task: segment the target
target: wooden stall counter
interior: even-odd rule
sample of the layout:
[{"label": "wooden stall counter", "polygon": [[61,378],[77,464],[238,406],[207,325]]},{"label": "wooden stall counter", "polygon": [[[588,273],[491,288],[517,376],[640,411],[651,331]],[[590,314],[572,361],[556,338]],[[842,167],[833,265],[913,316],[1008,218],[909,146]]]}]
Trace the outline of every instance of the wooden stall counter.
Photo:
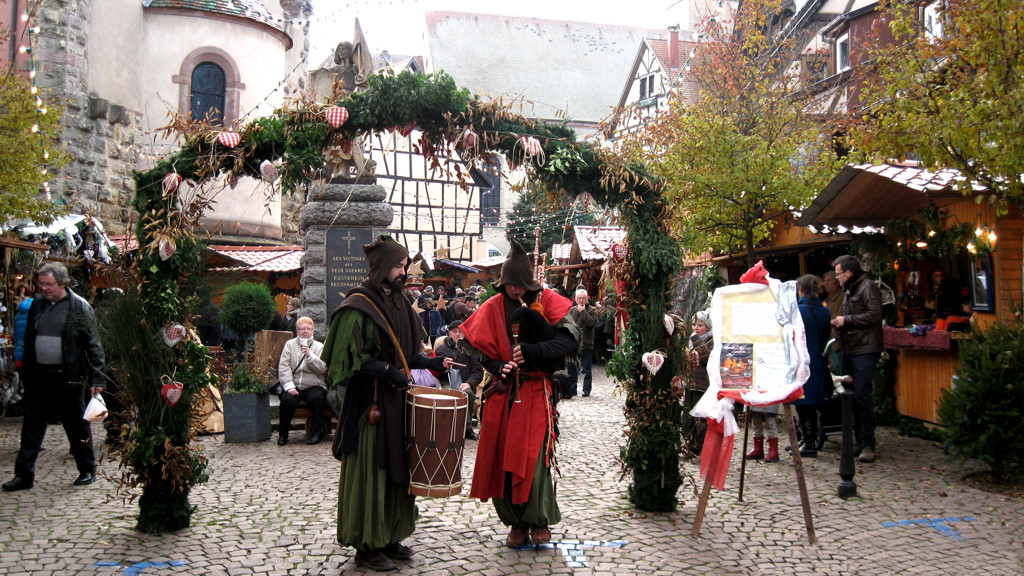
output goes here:
[{"label": "wooden stall counter", "polygon": [[955,342],[968,335],[962,333],[928,330],[921,334],[912,334],[909,329],[885,327],[883,331],[884,347],[896,354],[895,394],[897,411],[902,415],[940,425],[937,410],[942,391],[949,388],[959,363],[959,352]]}]

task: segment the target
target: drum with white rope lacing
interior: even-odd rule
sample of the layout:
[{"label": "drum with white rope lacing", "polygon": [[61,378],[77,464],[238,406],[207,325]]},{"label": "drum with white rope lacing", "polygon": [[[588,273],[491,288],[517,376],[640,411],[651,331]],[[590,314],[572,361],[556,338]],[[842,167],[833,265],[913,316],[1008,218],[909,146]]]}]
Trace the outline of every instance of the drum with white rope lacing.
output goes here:
[{"label": "drum with white rope lacing", "polygon": [[414,495],[428,497],[448,497],[460,494],[462,489],[461,467],[465,441],[465,431],[468,408],[468,397],[464,392],[446,389],[411,387],[408,392],[407,430],[409,461],[411,477],[409,492]]}]

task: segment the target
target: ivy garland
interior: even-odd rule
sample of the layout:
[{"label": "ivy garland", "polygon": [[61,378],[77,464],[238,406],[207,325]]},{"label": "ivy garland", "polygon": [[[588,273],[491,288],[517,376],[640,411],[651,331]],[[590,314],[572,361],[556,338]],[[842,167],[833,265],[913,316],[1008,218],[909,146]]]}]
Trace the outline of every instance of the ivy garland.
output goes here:
[{"label": "ivy garland", "polygon": [[[621,457],[625,471],[632,474],[630,500],[640,509],[660,511],[674,510],[679,485],[680,409],[670,381],[680,369],[671,353],[665,367],[653,377],[641,367],[643,352],[669,349],[671,342],[661,320],[670,307],[670,284],[681,263],[681,251],[665,225],[666,210],[660,188],[640,165],[628,165],[588,142],[577,142],[570,127],[532,121],[510,111],[502,101],[481,102],[443,73],[428,75],[405,73],[372,76],[364,90],[338,95],[333,102],[318,103],[310,97],[290,102],[270,116],[230,129],[239,135],[237,146],[226,146],[218,136],[225,130],[177,118],[166,130],[182,134],[183,147],[147,171],[135,173],[136,195],[132,203],[140,216],[136,231],[141,249],[137,262],[146,324],[157,327],[176,322],[189,327],[187,312],[195,307],[195,296],[183,279],[201,272],[198,268],[200,243],[192,230],[207,203],[183,206],[176,189],[180,180],[196,187],[214,178],[261,177],[261,162],[278,164],[283,193],[292,193],[323,174],[325,149],[377,132],[415,126],[421,133],[418,150],[432,166],[448,171],[464,183],[469,176],[460,166],[444,161],[456,152],[468,164],[500,152],[514,165],[523,165],[544,184],[572,196],[587,192],[600,204],[620,208],[631,252],[624,267],[625,284],[617,302],[629,311],[629,329],[609,368],[625,389],[629,434]],[[139,425],[130,441],[150,447],[147,460],[135,456],[123,461],[137,477],[154,478],[170,453],[185,449],[195,439],[186,421],[161,419],[160,414],[140,414],[145,411],[167,412],[166,405],[134,399],[140,412]],[[187,501],[188,487],[204,479],[201,461],[195,460],[196,469],[171,478],[177,508],[164,524],[147,525],[151,531],[169,531],[188,526],[191,509]],[[187,341],[173,350],[190,369],[179,375],[184,386],[182,403],[194,407],[207,380],[194,369],[207,360],[193,353]],[[167,486],[144,482],[140,508],[167,494]],[[335,129],[326,120],[326,111],[333,107],[345,107],[348,119]],[[167,439],[162,450],[155,440]]]}]

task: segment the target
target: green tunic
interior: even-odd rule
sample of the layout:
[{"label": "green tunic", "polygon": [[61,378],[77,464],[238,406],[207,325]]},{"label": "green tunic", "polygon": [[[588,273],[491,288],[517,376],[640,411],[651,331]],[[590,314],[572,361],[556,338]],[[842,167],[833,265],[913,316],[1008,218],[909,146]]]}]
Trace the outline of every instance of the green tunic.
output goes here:
[{"label": "green tunic", "polygon": [[[340,544],[367,551],[379,549],[408,537],[415,529],[415,496],[408,494],[407,487],[388,481],[388,470],[378,462],[378,435],[386,424],[383,420],[374,426],[367,421],[368,408],[360,408],[357,430],[358,438],[356,452],[343,454],[339,484],[337,540]],[[349,309],[339,312],[332,323],[325,345],[323,360],[328,364],[330,377],[335,383],[351,377],[349,387],[373,386],[359,379],[358,372],[365,362],[373,358],[380,358],[383,353],[375,333],[376,327],[364,314],[356,310]],[[404,414],[395,414],[390,417],[404,418]]]}]

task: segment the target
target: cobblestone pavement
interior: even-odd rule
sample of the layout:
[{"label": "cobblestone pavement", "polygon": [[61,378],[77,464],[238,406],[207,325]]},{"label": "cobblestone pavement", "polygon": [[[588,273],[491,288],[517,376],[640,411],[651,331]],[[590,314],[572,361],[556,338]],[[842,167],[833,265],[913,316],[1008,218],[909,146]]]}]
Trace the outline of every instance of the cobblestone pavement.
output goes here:
[{"label": "cobblestone pavement", "polygon": [[[601,367],[595,367],[594,395],[562,402],[558,494],[564,520],[553,528],[553,547],[517,550],[504,547],[505,530],[490,505],[461,496],[444,499],[417,499],[421,516],[415,534],[405,542],[417,551],[410,561],[401,563],[399,573],[436,575],[571,574],[588,575],[665,574],[929,574],[1024,574],[1024,501],[974,490],[960,480],[970,469],[948,461],[936,443],[897,436],[891,429],[879,430],[879,460],[857,466],[858,497],[844,501],[837,497],[839,443],[831,439],[818,458],[804,460],[818,544],[808,544],[793,469],[786,454],[778,464],[754,463],[747,467],[744,500],[738,502],[739,446],[725,491],[713,490],[699,539],[691,536],[696,503],[693,485],[680,489],[680,510],[666,514],[642,513],[630,507],[616,457],[623,442],[622,400]],[[100,468],[104,477],[89,487],[71,487],[76,473],[62,428],[50,426],[34,490],[0,494],[0,573],[12,576],[89,574],[320,575],[368,573],[355,565],[352,551],[335,543],[338,464],[330,455],[328,443],[307,447],[301,431],[292,432],[292,443],[279,448],[273,440],[255,444],[224,444],[222,435],[203,437],[203,449],[210,459],[210,481],[192,492],[191,501],[196,507],[191,527],[173,534],[147,535],[132,530],[137,506],[116,499],[110,477],[121,473],[115,462],[105,459]],[[20,418],[0,418],[0,480],[10,480],[19,439]],[[469,441],[463,464],[464,479],[470,482],[476,444]],[[696,476],[697,463],[685,462],[684,470]],[[103,428],[95,426],[96,438],[103,439]]]}]

